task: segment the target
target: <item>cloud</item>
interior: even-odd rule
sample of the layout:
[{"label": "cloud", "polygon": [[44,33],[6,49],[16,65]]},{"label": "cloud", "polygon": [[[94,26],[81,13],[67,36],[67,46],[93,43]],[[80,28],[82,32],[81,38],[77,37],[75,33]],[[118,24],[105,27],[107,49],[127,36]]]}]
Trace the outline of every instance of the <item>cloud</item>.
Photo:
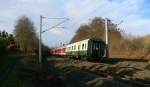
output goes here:
[{"label": "cloud", "polygon": [[[60,26],[64,26],[67,27],[67,30],[56,29],[51,31],[46,32],[43,36],[43,41],[46,45],[53,46],[60,42],[60,41],[65,42],[69,42],[72,37],[75,33],[75,32],[82,23],[88,23],[89,19],[93,19],[95,16],[100,17],[107,18],[105,17],[112,19],[114,23],[120,23],[118,22],[122,20],[124,21],[119,27],[124,29],[127,31],[125,32],[130,32],[136,35],[141,33],[142,31],[142,35],[144,35],[150,33],[147,28],[149,28],[150,26],[150,18],[144,18],[150,13],[148,7],[150,8],[148,4],[145,8],[145,4],[147,4],[146,0],[81,0],[31,0],[9,0],[9,2],[6,0],[2,0],[0,4],[0,26],[8,31],[12,33],[16,21],[20,16],[25,15],[29,17],[34,23],[37,30],[38,32],[39,30],[39,16],[42,15],[48,17],[67,17],[71,20],[67,22]],[[48,20],[43,20],[43,22],[45,21],[49,21],[51,22],[47,24],[45,23],[43,24],[48,25],[47,27],[57,24],[60,21]],[[46,30],[46,27],[42,28]],[[50,42],[54,42],[52,43],[50,45]]]},{"label": "cloud", "polygon": [[[147,13],[147,8],[143,8],[143,7],[145,4],[145,0],[111,0],[112,1],[106,0],[92,0],[92,2],[91,2],[88,0],[84,0],[83,4],[80,0],[75,0],[66,3],[66,9],[69,17],[71,17],[75,22],[73,23],[81,23],[88,22],[89,17],[90,18],[94,18],[95,16],[99,16],[105,18],[109,18],[113,20],[115,22],[113,23],[118,23],[123,20],[124,21],[121,25],[120,27],[124,29],[128,32],[132,32],[135,35],[141,34],[138,32],[136,31],[146,31],[149,26],[150,20],[150,19],[146,18],[145,20],[145,18],[141,16],[141,12],[143,14]],[[144,34],[149,34],[145,32]]]},{"label": "cloud", "polygon": [[148,32],[148,31],[150,27],[149,23],[150,25],[150,19],[143,18],[136,15],[132,15],[128,17],[127,17],[125,21],[124,20],[123,24],[120,25],[120,29],[121,28],[125,30],[125,32],[131,33],[135,35],[141,35],[139,36],[149,34],[150,32]]},{"label": "cloud", "polygon": [[3,28],[0,24],[0,31],[3,31]]},{"label": "cloud", "polygon": [[91,0],[93,1],[89,0],[83,0],[81,3],[81,0],[70,0],[70,1],[65,3],[65,7],[67,8],[65,8],[68,15],[68,17],[69,17],[73,20],[79,22],[83,20],[88,18],[88,16],[92,15],[92,13],[94,10],[98,10],[98,8],[99,8],[105,4],[106,4],[106,0],[101,0],[101,2],[98,1],[100,0]]},{"label": "cloud", "polygon": [[49,31],[44,33],[43,36],[43,42],[47,44],[45,45],[52,46],[59,46],[61,42],[65,43],[69,43],[70,40],[72,35],[71,36],[72,31],[68,29],[54,29],[56,28],[53,29]]},{"label": "cloud", "polygon": [[68,16],[72,18],[73,20],[80,21],[80,19],[85,18],[83,17],[87,17],[84,19],[86,19],[90,16],[94,17],[95,16],[99,16],[106,17],[114,19],[120,16],[126,16],[130,14],[136,13],[139,9],[141,3],[142,5],[143,1],[141,0],[126,0],[118,2],[112,2],[116,0],[112,0],[111,2],[108,0],[92,0],[90,3],[89,0],[85,0],[83,1],[85,2],[81,2],[80,0],[71,0],[71,1],[66,3],[65,6],[66,4],[66,10],[68,14]]}]

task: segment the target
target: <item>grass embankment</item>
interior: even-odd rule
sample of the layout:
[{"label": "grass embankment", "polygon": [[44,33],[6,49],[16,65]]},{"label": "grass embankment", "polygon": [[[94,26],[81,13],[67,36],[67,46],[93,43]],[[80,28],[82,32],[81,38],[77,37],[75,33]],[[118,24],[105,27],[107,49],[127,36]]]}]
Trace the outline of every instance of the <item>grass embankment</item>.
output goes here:
[{"label": "grass embankment", "polygon": [[7,66],[13,63],[16,59],[16,58],[8,56],[3,56],[5,55],[1,56],[0,57],[0,71],[3,71],[1,70],[6,69]]},{"label": "grass embankment", "polygon": [[2,85],[5,80],[6,80],[8,76],[12,71],[12,69],[13,69],[15,65],[17,60],[18,60],[18,57],[14,56],[9,56],[11,55],[3,56],[5,55],[1,56],[0,60],[1,58],[0,65],[0,87]]},{"label": "grass embankment", "polygon": [[[5,62],[3,62],[3,66],[1,67],[1,71],[4,67],[6,69],[10,69],[9,71],[11,72],[7,73],[6,74],[7,78],[4,80],[1,86],[2,87],[33,87],[31,84],[31,78],[33,74],[34,70],[33,72],[33,68],[36,66],[33,66],[37,64],[33,63],[30,62],[32,62],[34,58],[30,57],[20,56],[8,56],[10,57],[6,57]],[[18,62],[13,62],[16,61]]]},{"label": "grass embankment", "polygon": [[46,64],[43,64],[42,66],[38,64],[38,57],[36,56],[19,56],[19,60],[17,61],[15,65],[9,73],[6,80],[3,83],[1,87],[59,87],[57,86],[61,87],[62,81],[51,73],[52,74],[48,73],[48,68]]}]

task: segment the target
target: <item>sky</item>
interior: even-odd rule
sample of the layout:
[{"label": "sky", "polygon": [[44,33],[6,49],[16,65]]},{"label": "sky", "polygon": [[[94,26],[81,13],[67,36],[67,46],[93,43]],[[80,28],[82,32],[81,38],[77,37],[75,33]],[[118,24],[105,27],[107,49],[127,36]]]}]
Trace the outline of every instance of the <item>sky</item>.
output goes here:
[{"label": "sky", "polygon": [[[65,27],[63,28],[54,28],[42,34],[42,40],[44,44],[49,46],[50,47],[55,46],[59,46],[61,42],[62,43],[68,43],[71,39],[80,25],[89,23],[92,18],[97,17],[107,18],[111,19],[113,23],[117,24],[123,21],[118,27],[119,28],[123,29],[124,32],[132,34],[136,36],[141,36],[145,35],[150,34],[150,0],[1,0],[0,3],[0,30],[5,30],[10,33],[13,33],[14,27],[15,26],[18,19],[23,16],[26,16],[31,19],[31,20],[34,24],[37,34],[39,31],[40,19],[40,15],[50,18],[68,18],[70,19],[57,27]],[[42,30],[48,29],[57,24],[65,20],[63,19],[43,19],[43,25]]]}]

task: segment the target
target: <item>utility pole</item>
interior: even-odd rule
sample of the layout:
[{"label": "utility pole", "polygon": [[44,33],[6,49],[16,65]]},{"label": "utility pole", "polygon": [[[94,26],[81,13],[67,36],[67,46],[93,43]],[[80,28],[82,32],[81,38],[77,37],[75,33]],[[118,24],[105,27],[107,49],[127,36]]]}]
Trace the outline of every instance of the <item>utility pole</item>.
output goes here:
[{"label": "utility pole", "polygon": [[[108,21],[111,21],[109,19],[105,18],[105,37],[106,49],[106,56],[105,54],[106,58],[109,58],[109,43],[108,38],[109,36],[108,33],[109,35],[108,30]],[[119,21],[121,22],[117,24],[116,27],[122,23],[123,23],[123,21]]]},{"label": "utility pole", "polygon": [[105,36],[106,48],[106,58],[109,58],[109,51],[108,38],[108,20],[109,19],[105,18]]},{"label": "utility pole", "polygon": [[[42,64],[42,34],[45,32],[55,28],[65,28],[63,27],[56,27],[58,26],[69,20],[69,18],[51,18],[40,16],[40,26],[39,39],[39,64],[43,65]],[[50,29],[42,30],[43,23],[42,25],[42,19],[58,19],[56,20],[60,19],[58,20],[62,19],[64,20],[55,25],[49,28]]]},{"label": "utility pole", "polygon": [[42,16],[40,16],[40,25],[39,38],[39,62],[41,65],[42,61],[42,52],[41,54],[42,48],[41,44],[42,40],[41,42],[42,34]]}]

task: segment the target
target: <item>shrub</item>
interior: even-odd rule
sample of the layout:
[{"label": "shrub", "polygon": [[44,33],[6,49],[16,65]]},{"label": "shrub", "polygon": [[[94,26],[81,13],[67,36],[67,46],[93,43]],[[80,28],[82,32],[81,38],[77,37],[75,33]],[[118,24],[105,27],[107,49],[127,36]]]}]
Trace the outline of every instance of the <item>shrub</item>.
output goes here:
[{"label": "shrub", "polygon": [[0,36],[0,54],[1,54],[6,52],[6,48],[9,43],[9,40],[6,38],[1,38]]}]

